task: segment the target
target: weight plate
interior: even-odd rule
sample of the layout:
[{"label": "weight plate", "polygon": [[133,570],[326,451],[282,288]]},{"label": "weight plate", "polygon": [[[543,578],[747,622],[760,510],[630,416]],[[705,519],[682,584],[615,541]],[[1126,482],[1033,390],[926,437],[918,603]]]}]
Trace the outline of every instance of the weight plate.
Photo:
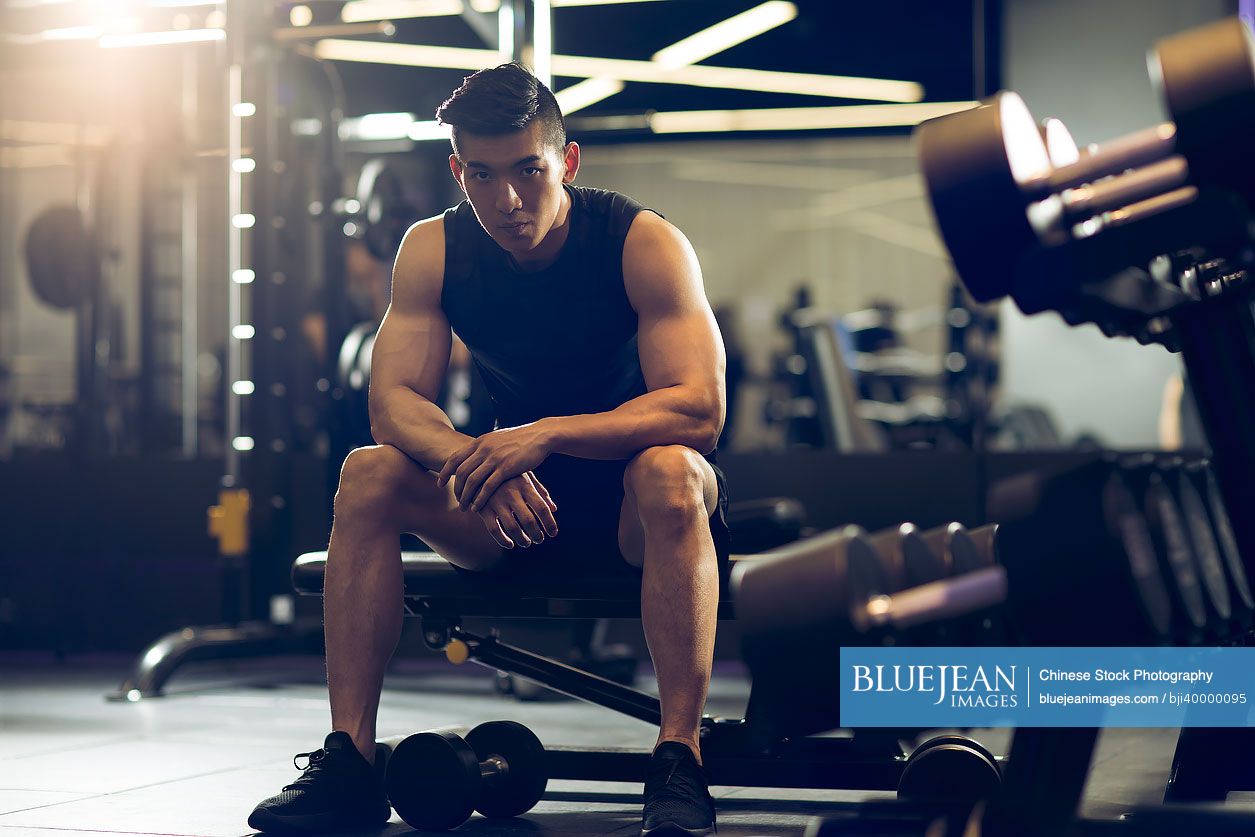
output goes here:
[{"label": "weight plate", "polygon": [[1177,468],[1169,480],[1182,514],[1182,519],[1195,558],[1198,571],[1206,597],[1216,615],[1225,622],[1232,616],[1232,605],[1224,568],[1206,508],[1192,482],[1182,469]]},{"label": "weight plate", "polygon": [[1002,92],[981,103],[978,107],[921,123],[915,131],[922,171],[934,217],[957,270],[970,294],[979,302],[988,302],[1010,294],[1016,262],[1037,240],[1026,214],[1028,203],[1019,183],[1050,172],[1049,155],[1033,118],[1017,93]]},{"label": "weight plate", "polygon": [[1255,610],[1255,598],[1252,594],[1245,569],[1223,498],[1213,472],[1210,468],[1204,467],[1199,472],[1203,481],[1207,505],[1219,549],[1228,572],[1232,588],[1242,606],[1249,610]]},{"label": "weight plate", "polygon": [[988,524],[971,530],[966,530],[964,540],[967,545],[961,548],[956,544],[952,549],[955,574],[971,572],[998,565],[998,552],[997,548],[998,524]]},{"label": "weight plate", "polygon": [[542,743],[526,726],[512,721],[496,721],[478,725],[467,734],[466,741],[474,750],[475,757],[479,763],[499,758],[504,764],[501,773],[485,777],[481,784],[480,797],[476,809],[486,817],[500,818],[517,816],[532,809],[544,794],[548,779],[547,759]]},{"label": "weight plate", "polygon": [[[944,579],[951,574],[951,544],[953,540],[953,533],[949,527],[933,531],[940,534],[940,538],[934,536],[930,539],[927,534],[917,531],[903,537],[901,543],[901,550],[905,579],[905,587],[915,587]],[[961,533],[962,527],[952,523]]]},{"label": "weight plate", "polygon": [[94,238],[88,231],[82,215],[77,208],[69,206],[54,206],[40,212],[28,227],[25,239],[25,256],[32,292],[45,304],[58,309],[74,309],[88,300],[95,294],[100,274],[100,259]]},{"label": "weight plate", "polygon": [[1151,475],[1145,494],[1145,509],[1153,540],[1169,579],[1173,581],[1178,602],[1189,625],[1201,629],[1206,623],[1206,608],[1201,585],[1195,567],[1195,559],[1182,522],[1180,509],[1159,476]]},{"label": "weight plate", "polygon": [[899,782],[898,795],[901,799],[934,799],[952,802],[989,798],[996,793],[1001,783],[1001,774],[996,761],[988,751],[977,743],[963,736],[944,736],[925,742],[908,759]]},{"label": "weight plate", "polygon": [[391,805],[406,823],[418,830],[447,830],[459,826],[471,816],[482,785],[479,766],[474,749],[462,738],[450,732],[426,732],[409,736],[396,747],[387,763],[386,788]]},{"label": "weight plate", "polygon": [[1164,639],[1170,634],[1173,607],[1157,557],[1155,546],[1146,518],[1142,513],[1127,483],[1119,473],[1112,473],[1104,487],[1103,496],[1104,513],[1109,525],[1119,539],[1140,606],[1157,638]]},{"label": "weight plate", "polygon": [[1246,24],[1235,16],[1161,40],[1148,58],[1150,76],[1176,126],[1178,151],[1186,158],[1192,180],[1201,185],[1234,189],[1250,201],[1255,200],[1255,163],[1244,140],[1255,134],[1255,39]]}]

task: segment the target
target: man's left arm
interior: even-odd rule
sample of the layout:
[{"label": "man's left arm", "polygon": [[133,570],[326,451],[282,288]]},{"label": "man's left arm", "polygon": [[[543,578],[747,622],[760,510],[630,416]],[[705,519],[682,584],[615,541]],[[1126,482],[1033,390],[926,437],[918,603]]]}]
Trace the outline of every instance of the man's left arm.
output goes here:
[{"label": "man's left arm", "polygon": [[608,412],[546,418],[525,426],[491,432],[449,459],[440,475],[441,483],[456,475],[455,490],[464,508],[485,503],[502,480],[536,467],[552,452],[588,459],[626,459],[651,446],[685,445],[705,454],[713,451],[723,425],[725,406],[724,380],[725,356],[723,344],[703,287],[700,266],[690,243],[678,229],[651,211],[638,214],[625,241],[623,261],[624,281],[628,297],[638,316],[638,351],[647,392]]}]

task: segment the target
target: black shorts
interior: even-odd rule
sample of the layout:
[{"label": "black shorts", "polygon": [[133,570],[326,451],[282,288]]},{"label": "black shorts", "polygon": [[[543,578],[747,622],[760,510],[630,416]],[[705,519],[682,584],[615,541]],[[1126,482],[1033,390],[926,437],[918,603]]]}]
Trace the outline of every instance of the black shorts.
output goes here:
[{"label": "black shorts", "polygon": [[[505,550],[503,563],[486,574],[499,578],[517,575],[530,581],[546,576],[567,579],[586,577],[634,577],[639,580],[640,570],[627,562],[620,552],[618,541],[619,523],[624,496],[623,478],[628,460],[592,460],[552,454],[535,472],[558,507],[555,517],[559,528],[558,536],[531,547]],[[715,463],[711,462],[718,484],[718,505],[708,521],[723,576],[727,567],[729,536],[726,520],[727,493],[724,475]]]}]

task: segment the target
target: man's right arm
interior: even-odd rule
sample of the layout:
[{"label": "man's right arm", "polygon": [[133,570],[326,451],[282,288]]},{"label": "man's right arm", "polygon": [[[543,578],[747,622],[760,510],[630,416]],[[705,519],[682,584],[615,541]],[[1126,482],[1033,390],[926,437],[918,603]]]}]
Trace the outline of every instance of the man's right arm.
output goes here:
[{"label": "man's right arm", "polygon": [[407,232],[394,263],[392,301],[378,331],[372,355],[369,406],[372,435],[377,443],[395,446],[429,470],[439,471],[448,457],[473,439],[455,430],[447,415],[435,402],[447,370],[451,346],[451,330],[440,304],[443,283],[445,247],[442,216],[418,222]]}]

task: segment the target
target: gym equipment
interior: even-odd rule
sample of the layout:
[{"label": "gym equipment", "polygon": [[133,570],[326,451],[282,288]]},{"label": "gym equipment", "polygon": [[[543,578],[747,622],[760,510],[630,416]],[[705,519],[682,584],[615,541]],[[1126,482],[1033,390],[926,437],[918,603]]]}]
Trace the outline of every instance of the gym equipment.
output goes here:
[{"label": "gym equipment", "polygon": [[1252,614],[1255,610],[1255,601],[1218,484],[1211,468],[1205,462],[1186,464],[1184,471],[1203,501],[1211,531],[1224,565],[1233,601],[1235,615],[1242,633],[1248,632],[1252,625]]},{"label": "gym equipment", "polygon": [[943,735],[931,738],[919,745],[908,758],[898,785],[898,799],[929,801],[944,803],[971,803],[993,796],[1000,787],[1002,774],[996,757],[978,742],[966,736],[956,735]]},{"label": "gym equipment", "polygon": [[1228,635],[1231,627],[1230,622],[1234,615],[1234,605],[1225,567],[1207,509],[1191,478],[1186,472],[1183,461],[1175,459],[1158,462],[1163,479],[1181,514],[1181,520],[1194,556],[1209,612],[1209,622],[1216,626],[1215,636],[1222,638]]},{"label": "gym equipment", "polygon": [[407,230],[418,218],[419,212],[406,195],[402,175],[383,158],[372,158],[365,163],[360,172],[352,206],[348,200],[339,202],[341,211],[349,220],[345,227],[352,237],[362,240],[375,259],[389,263],[393,261]]},{"label": "gym equipment", "polygon": [[25,256],[31,289],[38,299],[51,307],[62,310],[73,310],[93,300],[100,280],[101,260],[98,246],[81,212],[76,207],[57,205],[44,210],[38,214],[28,227],[24,244]]},{"label": "gym equipment", "polygon": [[536,736],[523,725],[510,721],[496,721],[478,725],[463,738],[447,730],[418,733],[406,738],[394,748],[388,761],[385,779],[389,802],[406,823],[419,830],[447,830],[462,825],[475,810],[487,817],[513,817],[530,810],[543,796],[548,780],[544,747]]},{"label": "gym equipment", "polygon": [[[871,542],[879,557],[885,576],[881,586],[874,593],[892,593],[946,576],[943,566],[938,566],[942,558],[928,545],[917,526],[911,523],[904,523],[898,527],[872,536]],[[921,576],[926,580],[913,583],[913,579]]]},{"label": "gym equipment", "polygon": [[[991,490],[989,515],[998,522],[998,553],[1011,581],[1007,617],[1026,644],[1051,645],[1088,645],[1101,636],[1105,644],[1153,645],[1167,642],[1173,625],[1173,606],[1159,568],[1150,530],[1118,464],[1098,458],[1086,464],[1057,474],[1028,473],[1002,481]],[[1076,618],[1058,620],[1058,605],[1065,600]]]},{"label": "gym equipment", "polygon": [[1180,510],[1152,456],[1125,458],[1122,462],[1125,477],[1147,522],[1154,553],[1167,586],[1177,620],[1175,628],[1179,637],[1188,644],[1196,644],[1207,624],[1207,607],[1198,565]]},{"label": "gym equipment", "polygon": [[[1255,123],[1255,62],[1250,31],[1236,17],[1160,41],[1151,57],[1152,74],[1173,121],[1098,146],[1072,163],[1055,169],[1028,109],[1016,94],[1004,91],[972,110],[924,123],[917,130],[921,162],[937,224],[968,290],[982,303],[1010,294],[1028,314],[1051,308],[1064,309],[1070,321],[1092,321],[1112,332],[1127,324],[1130,307],[1144,314],[1162,313],[1189,299],[1180,290],[1165,286],[1111,289],[1105,301],[1091,289],[1079,306],[1075,289],[1085,276],[1110,276],[1129,266],[1146,265],[1156,256],[1195,246],[1244,239],[1245,233],[1232,208],[1255,198],[1255,178],[1234,137],[1248,136]],[[1046,283],[1018,276],[1030,269]],[[1050,259],[1037,258],[1046,249],[1053,251]]]}]

